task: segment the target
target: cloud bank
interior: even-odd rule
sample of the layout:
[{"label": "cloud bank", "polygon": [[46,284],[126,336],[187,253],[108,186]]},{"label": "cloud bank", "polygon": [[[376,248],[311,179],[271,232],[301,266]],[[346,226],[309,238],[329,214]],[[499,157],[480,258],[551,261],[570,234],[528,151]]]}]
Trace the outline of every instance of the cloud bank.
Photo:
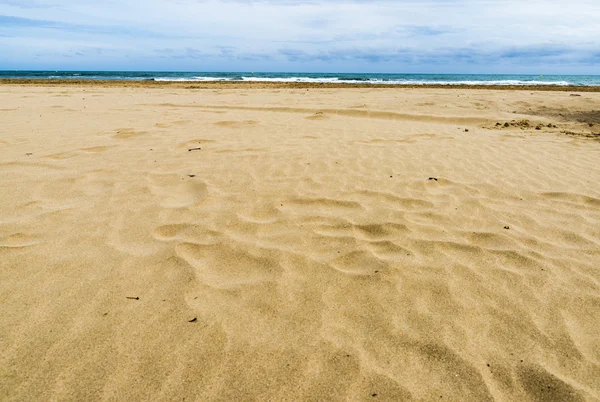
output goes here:
[{"label": "cloud bank", "polygon": [[434,73],[598,73],[600,63],[600,2],[585,0],[560,1],[468,0],[383,1],[337,0],[322,1],[308,0],[219,1],[209,0],[105,0],[101,2],[65,0],[0,0],[0,69],[81,69],[211,71],[415,72]]}]

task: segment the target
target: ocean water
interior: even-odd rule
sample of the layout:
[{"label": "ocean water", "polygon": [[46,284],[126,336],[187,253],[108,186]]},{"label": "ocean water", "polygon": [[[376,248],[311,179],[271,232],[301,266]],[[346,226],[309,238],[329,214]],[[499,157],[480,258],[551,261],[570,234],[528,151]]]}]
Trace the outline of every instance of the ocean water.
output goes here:
[{"label": "ocean water", "polygon": [[127,72],[113,71],[0,71],[0,78],[74,79],[95,80],[141,80],[197,82],[202,81],[237,81],[338,83],[397,84],[408,84],[417,85],[421,84],[462,85],[517,85],[600,86],[600,75],[495,75],[431,74],[398,74],[338,73],[271,73],[249,72],[227,73],[209,72],[157,72],[131,71]]}]

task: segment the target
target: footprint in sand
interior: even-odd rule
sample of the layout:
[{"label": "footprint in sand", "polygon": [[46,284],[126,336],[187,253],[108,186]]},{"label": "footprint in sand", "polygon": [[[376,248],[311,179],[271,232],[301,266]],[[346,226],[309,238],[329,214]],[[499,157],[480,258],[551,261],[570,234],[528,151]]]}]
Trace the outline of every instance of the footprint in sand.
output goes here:
[{"label": "footprint in sand", "polygon": [[256,121],[252,120],[247,120],[245,121],[223,121],[215,122],[214,125],[219,127],[238,128],[246,128],[260,124]]},{"label": "footprint in sand", "polygon": [[380,259],[386,260],[397,261],[405,260],[412,257],[411,251],[400,246],[390,241],[375,241],[367,244],[367,248],[372,252],[374,256]]},{"label": "footprint in sand", "polygon": [[367,202],[372,203],[374,202],[381,203],[393,209],[404,211],[420,211],[435,208],[434,204],[426,200],[418,198],[400,197],[390,193],[366,190],[356,192],[356,195],[362,198]]},{"label": "footprint in sand", "polygon": [[86,153],[91,153],[95,154],[96,153],[100,153],[104,152],[113,146],[97,146],[93,147],[83,148],[78,151]]},{"label": "footprint in sand", "polygon": [[247,222],[259,224],[265,224],[278,222],[282,216],[281,211],[273,205],[264,204],[254,207],[247,209],[249,210],[242,211],[237,214],[240,219]]},{"label": "footprint in sand", "polygon": [[182,243],[175,247],[176,254],[190,264],[195,270],[197,278],[208,286],[221,289],[229,289],[241,286],[250,286],[273,280],[282,273],[282,268],[274,256],[260,250],[246,250],[242,248],[229,246],[224,244],[202,245],[187,243]]},{"label": "footprint in sand", "polygon": [[110,146],[96,146],[94,147],[82,148],[78,150],[74,151],[70,151],[59,153],[48,155],[44,157],[46,158],[58,160],[61,160],[73,158],[81,155],[88,154],[98,154],[102,153],[112,147]]},{"label": "footprint in sand", "polygon": [[308,198],[301,197],[297,198],[289,199],[284,202],[286,208],[293,208],[296,212],[314,215],[316,212],[327,213],[338,215],[360,210],[362,209],[362,205],[358,202],[326,198]]},{"label": "footprint in sand", "polygon": [[175,147],[176,150],[181,151],[188,151],[191,149],[198,148],[202,148],[204,145],[215,142],[214,140],[206,139],[192,139],[194,140],[190,140],[177,144]]},{"label": "footprint in sand", "polygon": [[403,224],[394,223],[388,222],[390,223],[376,224],[354,225],[354,231],[359,238],[371,240],[382,240],[405,235],[410,230]]},{"label": "footprint in sand", "polygon": [[34,236],[23,233],[17,233],[3,237],[0,237],[0,248],[4,247],[7,248],[20,248],[32,246],[40,242],[38,238]]},{"label": "footprint in sand", "polygon": [[112,136],[113,139],[126,139],[139,137],[144,136],[149,134],[149,132],[147,131],[136,131],[135,129],[131,128],[121,128],[115,130],[113,135]]},{"label": "footprint in sand", "polygon": [[305,119],[310,120],[322,120],[329,119],[329,116],[319,112],[316,113],[311,115],[305,116]]},{"label": "footprint in sand", "polygon": [[170,128],[176,126],[181,126],[192,123],[194,121],[190,120],[178,120],[176,121],[175,121],[167,123],[157,123],[156,122],[155,127],[160,128]]},{"label": "footprint in sand", "polygon": [[209,245],[217,243],[221,240],[222,234],[199,225],[185,224],[170,224],[157,227],[152,231],[152,235],[155,239],[163,241],[181,241],[201,245]]},{"label": "footprint in sand", "polygon": [[388,264],[384,261],[376,257],[370,251],[354,251],[340,257],[329,263],[335,269],[346,274],[363,276],[366,275],[373,275],[379,273],[388,267]]},{"label": "footprint in sand", "polygon": [[192,206],[198,204],[207,197],[208,191],[206,183],[196,177],[192,178],[186,176],[174,174],[155,174],[148,178],[149,187],[150,191],[160,199],[160,205],[169,208],[183,208]]},{"label": "footprint in sand", "polygon": [[79,155],[77,152],[60,152],[62,153],[58,153],[44,156],[44,158],[59,160],[69,159],[75,157]]}]

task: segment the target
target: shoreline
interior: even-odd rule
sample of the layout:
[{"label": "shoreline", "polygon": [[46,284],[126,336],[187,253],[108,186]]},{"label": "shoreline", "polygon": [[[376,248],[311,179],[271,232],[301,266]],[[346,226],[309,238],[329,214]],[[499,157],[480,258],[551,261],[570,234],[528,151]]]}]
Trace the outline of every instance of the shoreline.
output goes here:
[{"label": "shoreline", "polygon": [[523,91],[576,92],[600,92],[600,86],[568,86],[546,85],[476,85],[450,84],[446,85],[436,84],[369,84],[327,83],[285,82],[255,82],[233,81],[210,81],[206,82],[186,81],[165,81],[111,80],[32,79],[9,79],[0,79],[0,86],[28,86],[51,87],[61,86],[82,87],[126,87],[149,88],[174,88],[197,89],[321,89],[347,89],[364,88],[371,89],[375,88],[390,89],[415,89],[419,88],[428,89],[500,90]]}]

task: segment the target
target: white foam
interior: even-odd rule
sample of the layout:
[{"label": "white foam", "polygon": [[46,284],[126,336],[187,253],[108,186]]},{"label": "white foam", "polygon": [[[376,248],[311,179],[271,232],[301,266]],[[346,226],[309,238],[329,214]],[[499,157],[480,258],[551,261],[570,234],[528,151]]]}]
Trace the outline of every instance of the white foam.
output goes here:
[{"label": "white foam", "polygon": [[223,77],[189,77],[191,78],[183,77],[155,77],[154,80],[157,81],[180,82],[187,82],[208,81],[206,82],[215,81],[231,81],[234,79]]},{"label": "white foam", "polygon": [[367,81],[345,80],[341,80],[336,77],[325,78],[295,77],[280,77],[276,78],[264,77],[249,77],[243,76],[242,79],[243,81],[254,82],[293,82],[316,83],[350,83],[365,82]]},{"label": "white foam", "polygon": [[[341,79],[336,77],[321,77],[317,78],[296,76],[292,77],[268,77],[242,76],[241,81],[247,82],[270,82],[293,83],[327,83],[350,84],[370,84],[393,85],[481,85],[530,86],[543,85],[568,86],[573,84],[566,81],[541,81],[533,80],[529,81],[521,80],[487,80],[483,81],[471,80],[454,81],[405,79],[403,80],[385,80],[373,78],[366,80]],[[195,76],[193,77],[154,77],[155,81],[195,82],[240,81],[241,80],[230,77]]]},{"label": "white foam", "polygon": [[345,80],[334,77],[328,78],[290,77],[282,78],[256,77],[247,77],[243,76],[242,81],[259,82],[295,82],[318,83],[341,83],[356,84],[409,85],[499,85],[514,86],[537,85],[548,85],[567,86],[572,84],[565,81],[532,81],[510,80],[495,80],[479,81],[475,80],[453,81],[425,80],[384,80],[371,78],[367,80]]},{"label": "white foam", "polygon": [[233,78],[221,77],[193,77],[194,80],[199,81],[231,81],[235,80]]},{"label": "white foam", "polygon": [[495,85],[518,86],[541,85],[548,85],[565,86],[572,85],[571,83],[564,81],[532,81],[510,80],[493,80],[479,81],[475,80],[453,81],[418,80],[400,80],[396,81],[384,81],[383,83],[403,84],[414,85]]},{"label": "white foam", "polygon": [[156,77],[152,79],[155,81],[159,81],[176,82],[181,82],[194,81],[196,80],[185,78],[170,78],[160,77]]}]

